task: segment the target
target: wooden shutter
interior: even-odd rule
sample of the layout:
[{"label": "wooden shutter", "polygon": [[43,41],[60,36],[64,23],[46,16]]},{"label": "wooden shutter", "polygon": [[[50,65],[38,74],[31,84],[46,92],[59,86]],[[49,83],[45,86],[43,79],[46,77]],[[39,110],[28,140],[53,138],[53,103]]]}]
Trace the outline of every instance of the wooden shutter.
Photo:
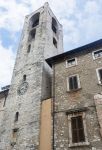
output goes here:
[{"label": "wooden shutter", "polygon": [[72,142],[75,143],[81,142],[85,142],[85,138],[83,125],[83,121],[82,116],[78,116],[76,117],[72,117],[71,119],[72,133]]},{"label": "wooden shutter", "polygon": [[71,90],[78,89],[78,83],[77,76],[71,76],[73,77],[69,77],[69,89]]},{"label": "wooden shutter", "polygon": [[77,89],[78,87],[78,85],[77,76],[74,76],[73,79],[74,89]]}]

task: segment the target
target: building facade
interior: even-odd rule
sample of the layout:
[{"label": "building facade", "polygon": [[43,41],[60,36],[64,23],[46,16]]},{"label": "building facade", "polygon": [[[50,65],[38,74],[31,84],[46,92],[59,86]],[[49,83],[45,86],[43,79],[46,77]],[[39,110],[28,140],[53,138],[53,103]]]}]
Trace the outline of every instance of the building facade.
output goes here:
[{"label": "building facade", "polygon": [[[45,59],[52,56],[59,54],[63,52],[63,45],[62,26],[57,19],[49,7],[48,3],[45,3],[41,8],[29,15],[25,17],[25,20],[21,38],[14,68],[11,84],[8,95],[6,101],[2,116],[0,130],[0,149],[5,150],[10,150],[14,149],[21,150],[38,150],[40,147],[40,138],[42,139],[42,136],[40,137],[40,128],[43,128],[40,126],[41,120],[41,115],[46,112],[41,108],[43,107],[42,103],[45,103],[49,109],[49,98],[51,98],[51,77],[52,73],[51,69],[46,62]],[[45,100],[48,100],[48,104],[46,104]]]},{"label": "building facade", "polygon": [[82,47],[63,53],[63,35],[62,26],[57,19],[49,7],[48,3],[45,3],[43,7],[39,8],[38,10],[31,14],[26,17],[17,55],[13,73],[12,80],[10,88],[6,87],[0,93],[0,150],[68,150],[72,149],[77,150],[102,150],[102,119],[101,115],[102,111],[102,40],[97,41]]},{"label": "building facade", "polygon": [[53,105],[54,135],[54,149],[58,149],[58,150],[62,149],[71,150],[71,149],[78,150],[101,150],[102,148],[102,92],[102,40],[100,40],[84,46],[64,53],[47,59],[48,64],[52,67],[53,71]]}]

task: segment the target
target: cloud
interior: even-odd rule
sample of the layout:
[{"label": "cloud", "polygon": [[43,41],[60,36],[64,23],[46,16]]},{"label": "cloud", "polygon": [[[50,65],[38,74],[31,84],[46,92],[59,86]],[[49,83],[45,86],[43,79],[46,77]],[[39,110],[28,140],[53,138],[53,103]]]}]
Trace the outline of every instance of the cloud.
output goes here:
[{"label": "cloud", "polygon": [[29,13],[29,9],[26,5],[22,3],[18,3],[14,0],[9,0],[5,2],[5,0],[1,0],[0,3],[0,9],[1,7],[0,12],[0,16],[3,16],[1,17],[0,18],[0,28],[5,28],[9,31],[11,32],[15,32],[19,31],[22,27],[24,19],[24,16]]},{"label": "cloud", "polygon": [[10,84],[11,80],[11,76],[13,69],[15,59],[15,55],[12,50],[12,47],[7,48],[9,49],[4,48],[0,40],[0,87],[4,86],[8,84]]},{"label": "cloud", "polygon": [[[65,51],[68,50],[72,49],[79,46],[83,45],[96,40],[102,37],[102,29],[101,31],[102,23],[102,13],[101,8],[102,4],[102,0],[73,0],[65,0],[61,1],[57,0],[48,0],[50,6],[52,10],[57,17],[59,21],[63,26],[64,32],[64,47]],[[3,46],[2,42],[0,43],[0,62],[3,66],[0,65],[1,74],[0,77],[0,86],[6,84],[10,79],[14,62],[14,55],[15,57],[14,51],[16,51],[12,48],[16,47],[17,48],[18,43],[18,39],[17,35],[20,35],[17,33],[21,32],[22,26],[23,28],[24,17],[30,13],[34,11],[43,5],[46,1],[47,0],[10,0],[4,1],[6,0],[0,0],[0,31],[2,30],[6,30],[9,34],[10,39],[12,39],[12,44],[9,45],[8,48]],[[3,42],[4,42],[3,35],[3,37],[0,37]],[[4,56],[2,60],[1,56]],[[5,59],[7,61],[2,61]]]}]

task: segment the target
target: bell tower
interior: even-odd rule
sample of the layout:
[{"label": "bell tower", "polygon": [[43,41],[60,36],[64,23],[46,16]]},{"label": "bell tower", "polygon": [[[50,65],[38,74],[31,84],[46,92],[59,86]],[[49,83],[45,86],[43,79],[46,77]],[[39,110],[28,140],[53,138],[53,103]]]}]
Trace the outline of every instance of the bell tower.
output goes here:
[{"label": "bell tower", "polygon": [[59,54],[63,52],[63,40],[62,25],[58,21],[49,7],[48,3],[45,3],[43,7],[40,8],[36,11],[29,15],[25,17],[25,20],[22,34],[18,50],[15,64],[12,79],[8,97],[6,101],[4,115],[2,125],[2,133],[0,133],[1,137],[0,142],[0,148],[3,150],[15,150],[13,149],[22,150],[39,150],[39,137],[40,129],[41,105],[42,101],[51,97],[51,71],[48,65],[46,64],[45,59],[52,56]]}]

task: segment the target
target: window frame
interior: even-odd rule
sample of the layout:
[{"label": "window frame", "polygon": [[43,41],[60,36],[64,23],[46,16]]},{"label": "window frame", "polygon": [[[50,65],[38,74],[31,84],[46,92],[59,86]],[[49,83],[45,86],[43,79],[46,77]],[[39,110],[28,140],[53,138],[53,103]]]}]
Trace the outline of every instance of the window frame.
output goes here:
[{"label": "window frame", "polygon": [[99,70],[102,70],[102,67],[98,68],[97,67],[96,71],[98,82],[98,84],[102,85],[102,83],[100,79]]},{"label": "window frame", "polygon": [[[76,91],[82,88],[81,87],[81,86],[79,74],[74,74],[67,77],[67,91],[70,92]],[[74,77],[75,75],[77,78],[78,83],[76,84],[78,84],[78,88],[76,89],[70,89],[69,84],[69,79],[70,77]]]},{"label": "window frame", "polygon": [[[87,132],[86,123],[86,118],[85,120],[86,116],[85,112],[75,112],[77,113],[68,114],[68,126],[69,140],[69,145],[67,146],[71,147],[80,146],[89,145]],[[83,122],[84,134],[85,138],[85,142],[81,142],[75,143],[72,142],[72,129],[71,118],[73,117],[77,117],[78,116],[82,116]]]},{"label": "window frame", "polygon": [[[78,65],[76,56],[75,58],[67,59],[66,62],[66,68],[68,68]],[[73,65],[68,65],[68,61],[72,60],[75,59],[75,64]]]},{"label": "window frame", "polygon": [[102,58],[102,56],[95,58],[94,53],[99,51],[102,50],[102,49],[99,49],[92,52],[93,61],[94,60],[101,58]]}]

